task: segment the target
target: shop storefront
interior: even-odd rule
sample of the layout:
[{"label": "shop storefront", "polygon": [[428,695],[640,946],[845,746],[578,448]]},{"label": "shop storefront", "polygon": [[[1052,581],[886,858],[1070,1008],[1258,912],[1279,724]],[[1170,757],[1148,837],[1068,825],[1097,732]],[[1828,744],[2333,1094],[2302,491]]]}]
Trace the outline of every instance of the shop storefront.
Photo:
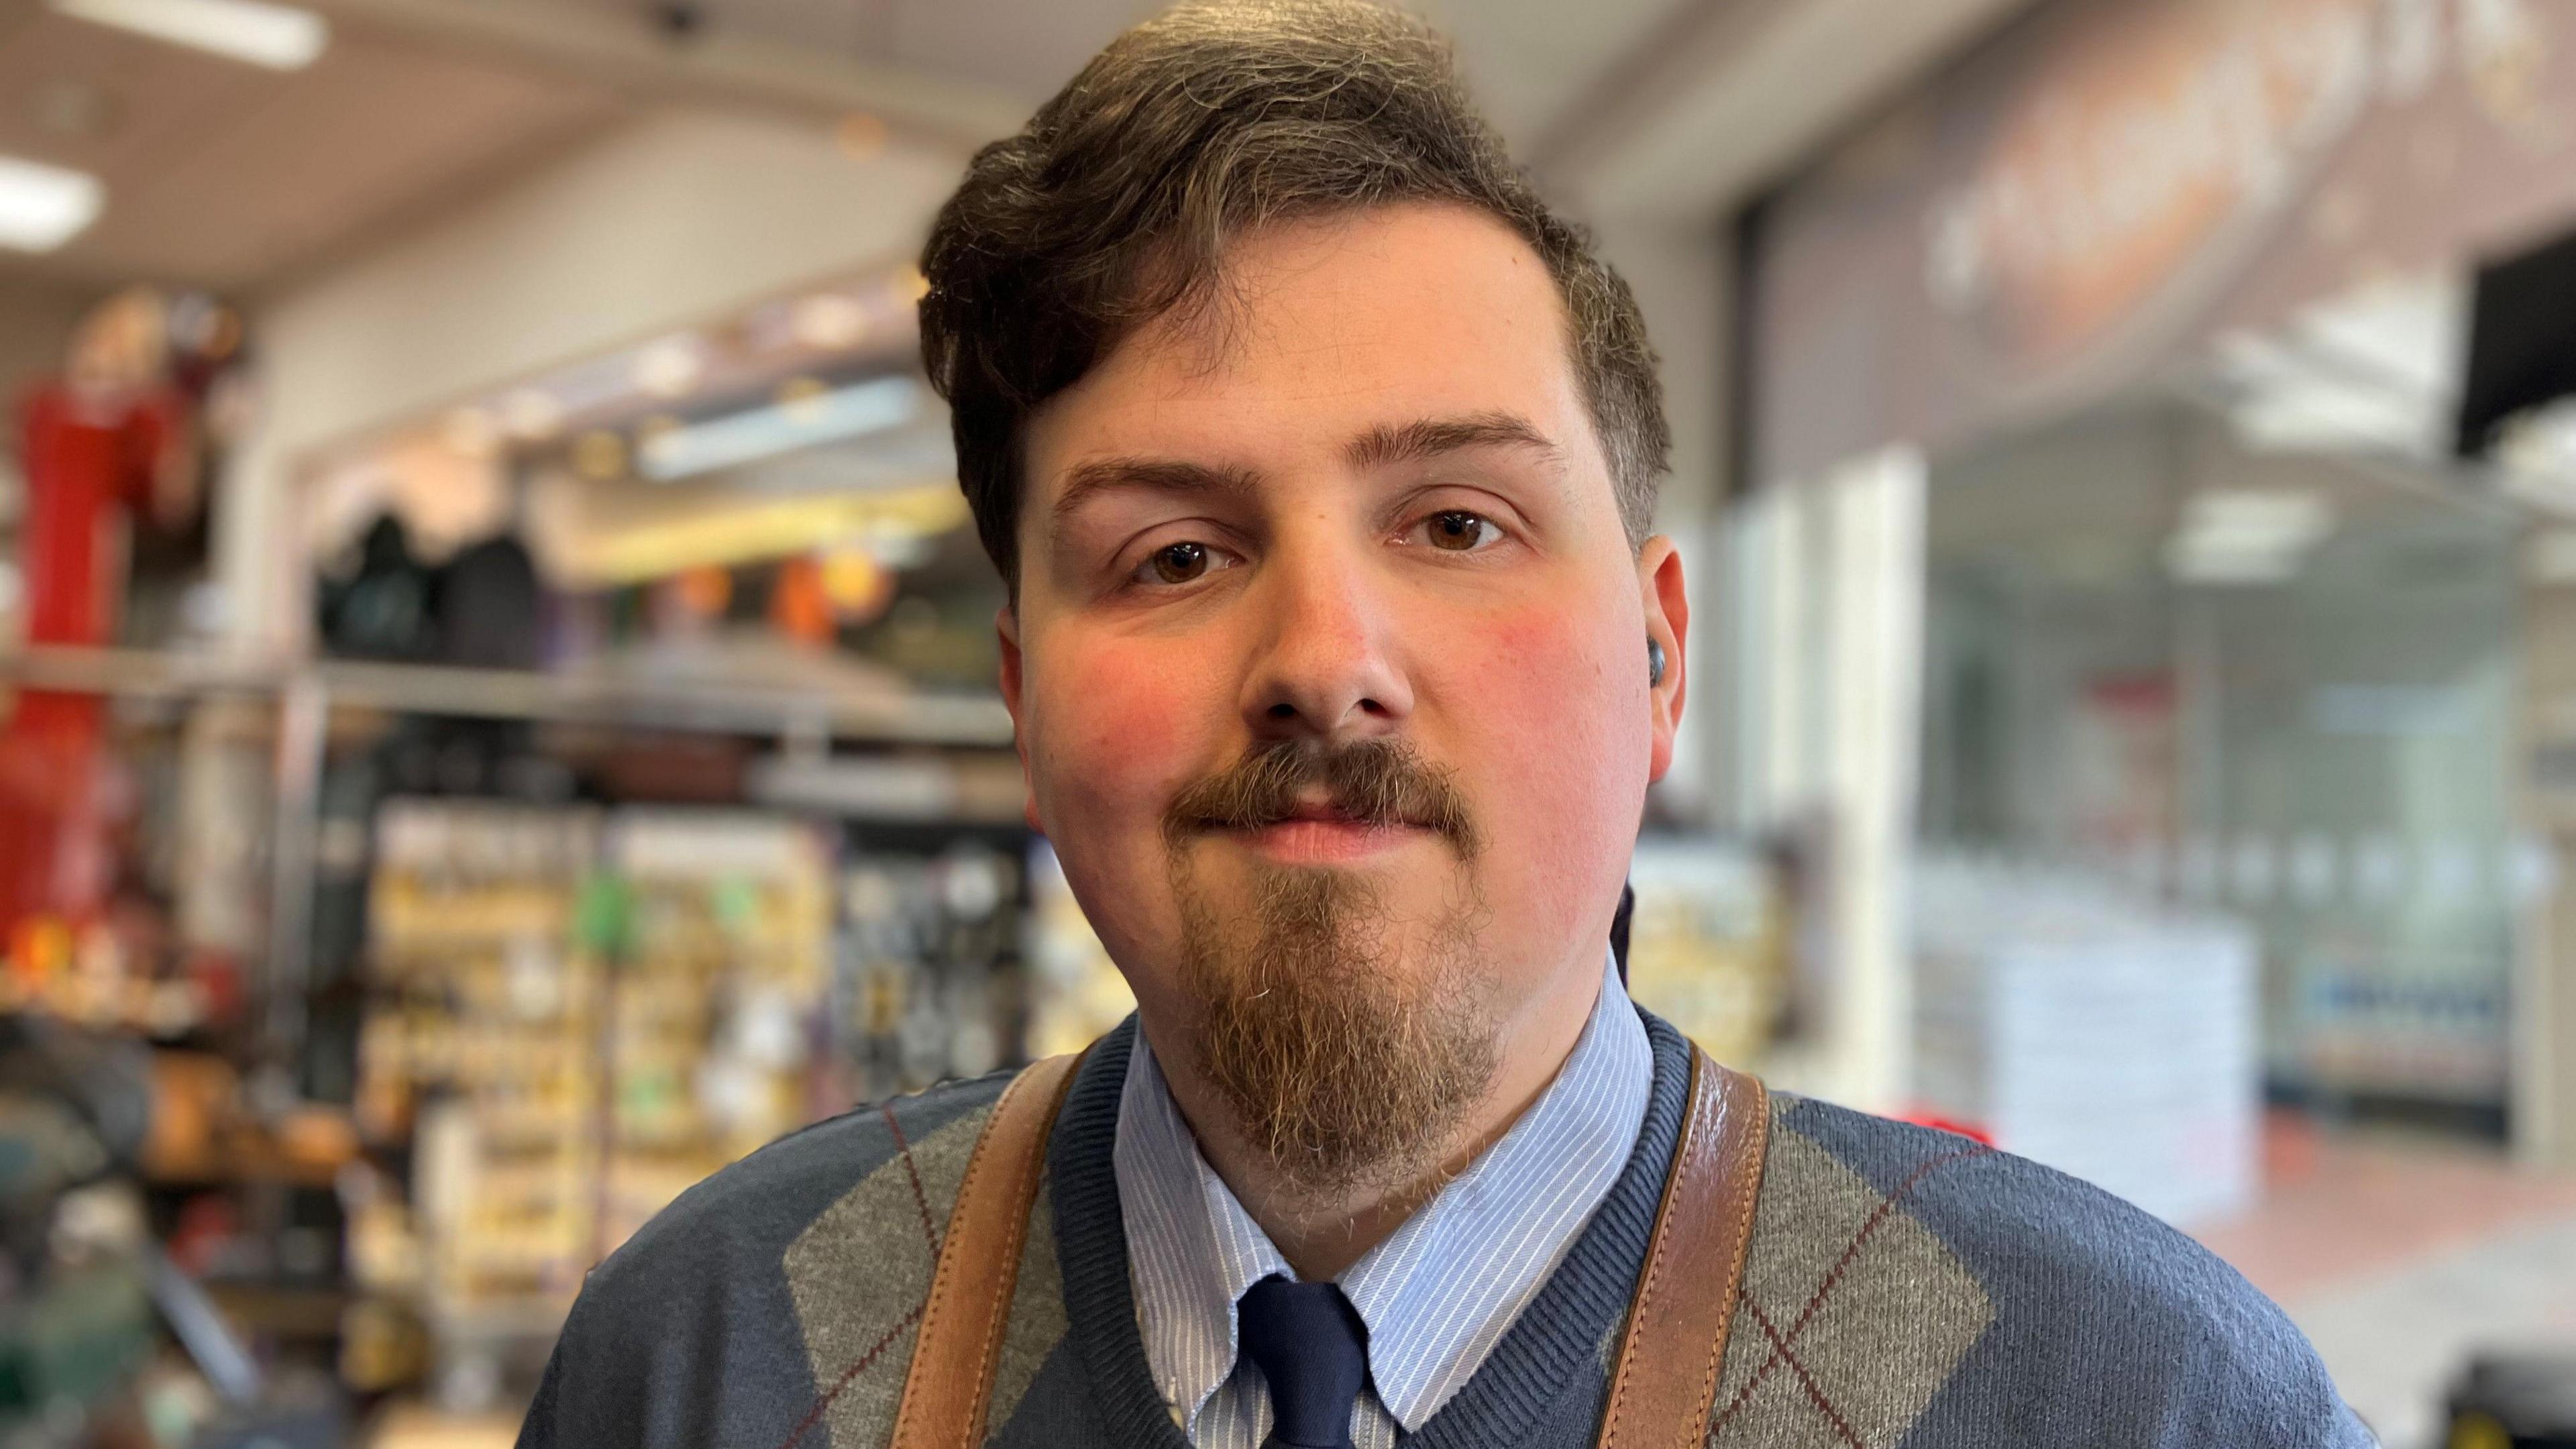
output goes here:
[{"label": "shop storefront", "polygon": [[[2252,1085],[2335,1111],[2388,1108],[2561,1155],[2572,1147],[2545,1043],[2570,947],[2549,929],[2566,840],[2551,833],[2549,681],[2551,553],[2573,514],[2546,413],[2463,428],[2463,397],[2492,332],[2480,272],[2576,227],[2576,14],[2522,0],[2060,0],[2032,12],[1782,187],[1749,225],[1750,483],[1738,542],[1759,557],[1780,516],[1890,455],[1919,490],[1920,548],[1892,567],[1922,604],[1898,643],[1922,684],[1817,715],[1838,735],[1872,728],[1907,740],[1913,769],[1879,772],[1898,797],[1840,807],[1894,818],[1901,846],[1848,861],[1864,889],[1905,901],[1888,1013],[1909,1026],[1908,1085],[2010,1119],[2049,1076],[2001,1047],[2000,962],[2082,941],[2073,978],[2096,988],[2125,960],[2243,959],[2185,992],[2183,969],[2151,969],[2136,996],[2069,994],[2055,1039],[2106,1013],[2170,1019],[2172,1037],[2131,1033],[2138,1117],[2198,1116],[2174,1151],[2243,1156]],[[2152,1078],[2176,1056],[2247,1085],[2231,1106]],[[1795,774],[1772,748],[1739,764],[1755,782]],[[1804,672],[1831,678],[1838,641]]]}]

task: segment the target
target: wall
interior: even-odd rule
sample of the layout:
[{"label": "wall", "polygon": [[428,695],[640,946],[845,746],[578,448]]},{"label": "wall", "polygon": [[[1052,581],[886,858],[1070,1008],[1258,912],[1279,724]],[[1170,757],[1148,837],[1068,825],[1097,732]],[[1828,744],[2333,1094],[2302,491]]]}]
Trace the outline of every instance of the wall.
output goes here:
[{"label": "wall", "polygon": [[2564,233],[2576,211],[2576,8],[2531,0],[2302,0],[2044,0],[1803,170],[1772,199],[1753,247],[1758,284],[1750,319],[1764,363],[1752,407],[1758,483],[1801,478],[1897,439],[1937,453],[1984,434],[2117,396],[2173,357],[2240,328],[2265,329],[2374,278],[2405,276],[2511,252]]},{"label": "wall", "polygon": [[[6,408],[13,419],[17,402],[36,379],[59,369],[71,331],[97,296],[92,289],[12,276],[0,278],[0,408]],[[14,456],[17,447],[16,428],[12,420],[5,445],[0,450]]]},{"label": "wall", "polygon": [[1688,819],[1708,819],[1721,792],[1722,718],[1719,695],[1725,668],[1719,623],[1720,520],[1728,490],[1728,368],[1733,266],[1729,235],[1721,226],[1631,217],[1606,222],[1597,229],[1602,254],[1631,286],[1658,354],[1666,411],[1673,433],[1672,467],[1660,497],[1656,527],[1674,538],[1682,554],[1693,625],[1685,645],[1685,727],[1670,771],[1659,792],[1659,804]]},{"label": "wall", "polygon": [[2576,1169],[2576,890],[2568,884],[2576,881],[2576,530],[2561,529],[2539,535],[2532,543],[2521,660],[2527,678],[2522,742],[2529,784],[2522,801],[2526,824],[2544,840],[2558,887],[2526,915],[2517,976],[2515,1088],[2512,1117],[2517,1146],[2528,1161]]},{"label": "wall", "polygon": [[954,184],[962,156],[896,147],[860,160],[839,151],[827,127],[740,112],[672,109],[653,112],[369,255],[282,288],[251,317],[265,366],[264,423],[236,462],[217,554],[232,610],[226,633],[237,649],[291,649],[301,626],[300,569],[277,566],[290,541],[288,491],[313,452],[522,377],[824,277],[909,258],[934,209]]}]

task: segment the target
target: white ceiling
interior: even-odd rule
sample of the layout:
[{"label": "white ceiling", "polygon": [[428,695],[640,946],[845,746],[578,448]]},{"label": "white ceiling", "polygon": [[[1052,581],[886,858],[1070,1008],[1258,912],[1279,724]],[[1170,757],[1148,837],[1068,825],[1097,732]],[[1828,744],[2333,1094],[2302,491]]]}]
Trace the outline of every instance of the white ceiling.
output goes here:
[{"label": "white ceiling", "polygon": [[[109,209],[91,230],[48,258],[0,253],[0,276],[86,289],[143,278],[246,292],[275,286],[397,231],[622,116],[674,97],[772,104],[811,115],[870,109],[957,151],[1008,126],[1120,29],[1158,8],[1154,0],[697,0],[694,37],[675,43],[657,22],[669,0],[301,0],[332,18],[334,40],[320,63],[295,74],[265,71],[62,17],[39,0],[0,0],[0,152],[81,168],[106,179]],[[1615,208],[1713,216],[1759,172],[1816,143],[1895,83],[2022,0],[1906,0],[1907,24],[1873,23],[1863,0],[1414,0],[1453,35],[1479,97],[1517,148],[1546,162],[1562,188]]]},{"label": "white ceiling", "polygon": [[363,34],[342,35],[309,70],[281,74],[64,17],[36,0],[0,0],[0,152],[90,171],[106,180],[109,201],[99,221],[67,247],[46,256],[0,254],[0,272],[85,288],[144,279],[240,291],[408,218],[507,166],[594,127],[617,109],[607,92],[466,57],[421,50]]},{"label": "white ceiling", "polygon": [[[754,39],[996,87],[1031,105],[1051,93],[1117,32],[1165,7],[1157,0],[694,0],[704,35]],[[1454,37],[1481,98],[1514,141],[1524,142],[1546,130],[1593,77],[1613,63],[1670,12],[1725,6],[1731,0],[1422,0],[1418,6]],[[658,0],[529,0],[628,21],[668,9]]]}]

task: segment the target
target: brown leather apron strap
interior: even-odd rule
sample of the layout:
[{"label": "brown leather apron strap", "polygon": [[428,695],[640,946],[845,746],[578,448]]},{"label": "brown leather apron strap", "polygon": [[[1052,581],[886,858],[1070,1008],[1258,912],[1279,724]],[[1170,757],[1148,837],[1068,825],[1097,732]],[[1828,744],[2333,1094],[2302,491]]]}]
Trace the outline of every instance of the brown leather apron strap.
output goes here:
[{"label": "brown leather apron strap", "polygon": [[1705,1442],[1730,1326],[1742,1281],[1762,1175],[1768,1130],[1767,1091],[1758,1079],[1723,1068],[1694,1047],[1690,1101],[1609,1390],[1599,1449],[1700,1449]]},{"label": "brown leather apron strap", "polygon": [[1017,1076],[998,1098],[968,1162],[939,1252],[889,1449],[981,1449],[990,1395],[1051,1129],[1082,1057],[1072,1053],[1039,1061]]}]

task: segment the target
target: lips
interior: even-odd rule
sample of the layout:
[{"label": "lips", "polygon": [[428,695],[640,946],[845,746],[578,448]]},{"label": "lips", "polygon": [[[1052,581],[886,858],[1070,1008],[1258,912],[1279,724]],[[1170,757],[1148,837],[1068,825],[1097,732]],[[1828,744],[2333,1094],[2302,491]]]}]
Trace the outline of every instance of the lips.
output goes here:
[{"label": "lips", "polygon": [[1426,822],[1405,818],[1373,819],[1335,808],[1297,808],[1287,813],[1256,820],[1224,820],[1206,819],[1195,822],[1200,830],[1212,832],[1256,832],[1286,825],[1310,824],[1375,829],[1430,829]]},{"label": "lips", "polygon": [[1276,819],[1264,824],[1304,822],[1395,827],[1418,827],[1420,822],[1404,818],[1371,818],[1349,809],[1333,799],[1301,800]]},{"label": "lips", "polygon": [[1372,820],[1333,805],[1305,805],[1290,810],[1286,815],[1269,821],[1237,826],[1226,831],[1224,838],[1281,866],[1353,865],[1428,837],[1428,832],[1400,820]]}]

